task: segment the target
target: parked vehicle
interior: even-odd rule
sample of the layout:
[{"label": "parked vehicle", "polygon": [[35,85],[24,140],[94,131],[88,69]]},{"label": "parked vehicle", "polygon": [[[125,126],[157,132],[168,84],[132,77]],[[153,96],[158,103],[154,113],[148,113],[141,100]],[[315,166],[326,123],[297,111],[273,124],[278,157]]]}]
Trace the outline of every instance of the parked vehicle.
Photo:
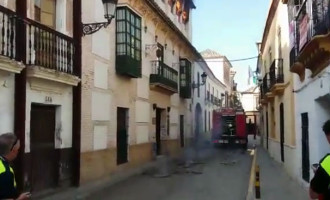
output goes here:
[{"label": "parked vehicle", "polygon": [[245,113],[243,109],[223,108],[218,111],[213,111],[213,126],[212,141],[214,145],[226,147],[231,146],[247,148],[248,138]]}]

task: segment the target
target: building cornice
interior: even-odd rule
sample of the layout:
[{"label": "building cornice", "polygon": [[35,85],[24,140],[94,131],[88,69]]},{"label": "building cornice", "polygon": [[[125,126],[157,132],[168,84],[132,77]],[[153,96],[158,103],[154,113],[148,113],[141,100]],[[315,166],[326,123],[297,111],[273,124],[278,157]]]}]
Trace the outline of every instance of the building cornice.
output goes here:
[{"label": "building cornice", "polygon": [[266,23],[264,30],[263,35],[261,46],[261,51],[262,55],[265,47],[266,40],[268,36],[270,29],[272,23],[277,9],[279,4],[279,0],[273,0],[270,7],[267,18]]},{"label": "building cornice", "polygon": [[152,8],[155,13],[157,13],[160,18],[171,28],[173,32],[175,32],[180,39],[190,48],[192,52],[197,58],[198,59],[205,62],[205,61],[201,55],[197,50],[191,43],[187,38],[181,31],[172,21],[167,15],[159,6],[154,0],[144,0],[150,8]]}]

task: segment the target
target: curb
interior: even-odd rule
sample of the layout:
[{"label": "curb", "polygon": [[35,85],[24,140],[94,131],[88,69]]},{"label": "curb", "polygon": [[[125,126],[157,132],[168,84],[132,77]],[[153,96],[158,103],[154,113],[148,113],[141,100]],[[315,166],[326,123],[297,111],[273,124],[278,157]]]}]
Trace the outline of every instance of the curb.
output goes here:
[{"label": "curb", "polygon": [[257,153],[257,148],[255,148],[254,151],[253,159],[251,168],[250,175],[248,191],[246,196],[246,200],[255,200],[255,194],[254,190],[255,176],[256,161]]}]

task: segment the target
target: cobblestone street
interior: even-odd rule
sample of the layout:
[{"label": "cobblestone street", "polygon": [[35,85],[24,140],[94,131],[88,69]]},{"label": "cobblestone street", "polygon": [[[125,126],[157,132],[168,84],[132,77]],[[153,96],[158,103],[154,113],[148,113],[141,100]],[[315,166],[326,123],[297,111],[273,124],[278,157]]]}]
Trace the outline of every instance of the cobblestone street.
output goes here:
[{"label": "cobblestone street", "polygon": [[168,178],[157,178],[147,175],[142,175],[136,176],[126,181],[120,183],[109,189],[106,189],[90,196],[89,199],[106,199],[119,200],[123,199],[128,200],[138,199],[151,200],[179,200],[186,200],[208,200],[219,199],[236,200],[245,198],[248,184],[252,157],[249,152],[250,151],[245,152],[241,150],[220,150],[216,149],[213,153],[212,157],[206,160],[205,164],[197,164],[192,168],[201,173],[186,173],[183,171],[178,170]]}]

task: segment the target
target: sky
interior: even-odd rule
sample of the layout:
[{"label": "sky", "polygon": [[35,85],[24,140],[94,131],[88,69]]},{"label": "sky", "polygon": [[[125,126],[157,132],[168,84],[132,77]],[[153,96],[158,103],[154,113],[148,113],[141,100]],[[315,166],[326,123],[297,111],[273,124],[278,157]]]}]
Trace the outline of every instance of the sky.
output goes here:
[{"label": "sky", "polygon": [[[270,0],[254,0],[250,1],[244,0],[195,0],[194,2],[197,8],[192,12],[193,34],[193,44],[200,52],[206,49],[212,49],[225,56],[230,60],[253,57],[258,55],[256,43],[262,40],[262,36],[267,16],[270,3]],[[235,79],[239,92],[248,88],[248,67],[250,66],[253,71],[256,69],[257,59],[250,60],[231,63],[236,73]]]}]

